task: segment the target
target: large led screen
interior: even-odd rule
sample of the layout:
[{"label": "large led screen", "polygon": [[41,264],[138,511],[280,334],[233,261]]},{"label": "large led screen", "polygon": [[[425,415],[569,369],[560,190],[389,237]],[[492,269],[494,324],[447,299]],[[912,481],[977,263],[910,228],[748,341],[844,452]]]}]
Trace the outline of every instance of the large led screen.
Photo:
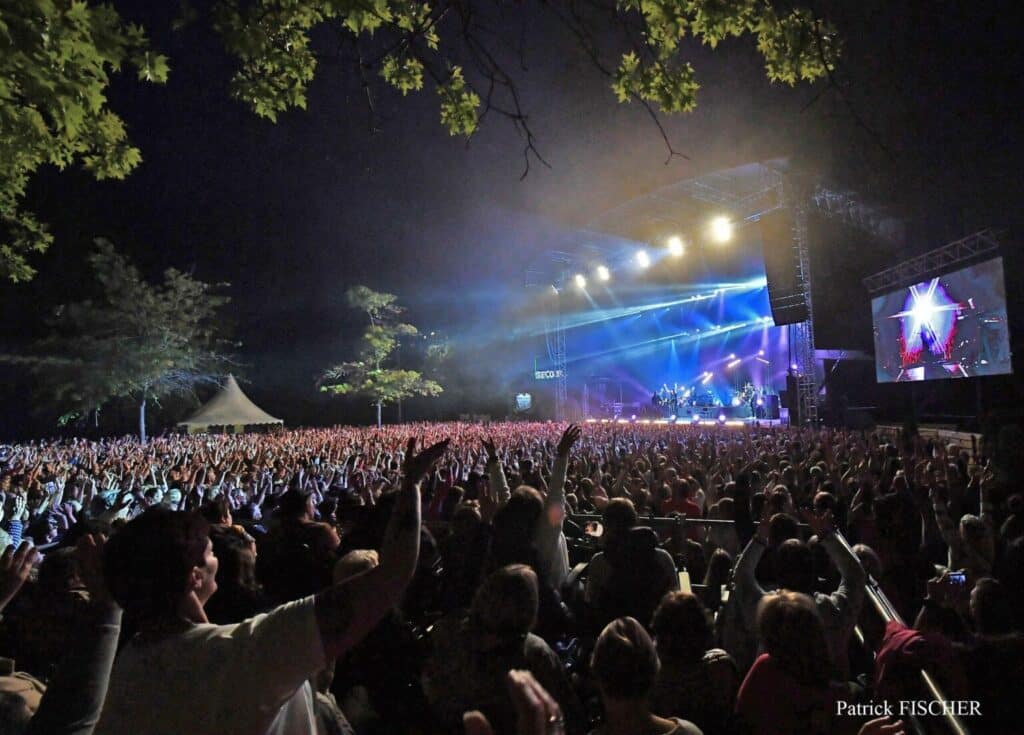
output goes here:
[{"label": "large led screen", "polygon": [[873,299],[872,304],[877,381],[882,383],[970,377],[1012,373],[1002,257],[991,260],[924,281]]}]

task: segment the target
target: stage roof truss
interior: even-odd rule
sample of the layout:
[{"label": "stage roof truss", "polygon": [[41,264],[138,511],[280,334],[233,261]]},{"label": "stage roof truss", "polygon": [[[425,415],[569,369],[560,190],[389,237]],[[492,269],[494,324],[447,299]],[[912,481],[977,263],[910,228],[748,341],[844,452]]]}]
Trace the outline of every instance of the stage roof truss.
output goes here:
[{"label": "stage roof truss", "polygon": [[884,242],[895,245],[902,245],[905,240],[905,228],[902,220],[886,212],[879,207],[864,201],[854,192],[833,190],[819,185],[812,194],[811,200],[818,212],[868,233]]},{"label": "stage roof truss", "polygon": [[891,291],[923,281],[926,277],[933,276],[939,272],[950,270],[959,265],[977,261],[981,256],[996,253],[1000,245],[997,231],[990,229],[985,229],[939,248],[907,260],[866,278],[863,282],[870,295]]}]

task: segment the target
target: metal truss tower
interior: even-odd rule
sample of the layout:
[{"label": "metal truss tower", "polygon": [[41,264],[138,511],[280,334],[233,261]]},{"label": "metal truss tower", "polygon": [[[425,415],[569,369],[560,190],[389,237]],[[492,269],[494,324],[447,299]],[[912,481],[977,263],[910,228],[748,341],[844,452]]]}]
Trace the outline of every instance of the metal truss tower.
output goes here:
[{"label": "metal truss tower", "polygon": [[547,336],[549,357],[556,375],[555,379],[555,416],[557,421],[561,422],[567,420],[568,401],[567,394],[567,367],[566,336],[561,311],[561,289],[555,299],[555,304],[553,318],[553,327],[549,331]]},{"label": "metal truss tower", "polygon": [[533,267],[526,272],[526,287],[531,288],[539,288],[552,295],[548,302],[552,305],[544,311],[545,344],[552,370],[555,374],[555,418],[559,421],[567,421],[568,413],[567,380],[568,380],[566,338],[564,323],[562,317],[562,293],[569,278],[566,253],[556,252],[549,253],[549,259],[556,264],[557,272],[553,279],[550,267]]},{"label": "metal truss tower", "polygon": [[818,402],[820,386],[815,355],[813,300],[811,290],[811,273],[810,268],[806,198],[798,192],[791,192],[790,204],[793,220],[793,244],[796,266],[797,286],[807,308],[807,320],[793,325],[790,333],[795,363],[797,367],[797,392],[799,418],[802,422],[816,425],[818,420]]}]

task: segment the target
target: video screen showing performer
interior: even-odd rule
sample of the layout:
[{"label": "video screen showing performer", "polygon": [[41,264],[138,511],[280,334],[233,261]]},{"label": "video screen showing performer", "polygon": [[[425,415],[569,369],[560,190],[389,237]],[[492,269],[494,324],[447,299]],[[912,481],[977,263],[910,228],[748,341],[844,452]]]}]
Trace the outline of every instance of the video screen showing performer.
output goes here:
[{"label": "video screen showing performer", "polygon": [[1002,257],[991,260],[915,284],[872,300],[877,381],[882,382],[901,382],[1007,374],[1012,372]]}]

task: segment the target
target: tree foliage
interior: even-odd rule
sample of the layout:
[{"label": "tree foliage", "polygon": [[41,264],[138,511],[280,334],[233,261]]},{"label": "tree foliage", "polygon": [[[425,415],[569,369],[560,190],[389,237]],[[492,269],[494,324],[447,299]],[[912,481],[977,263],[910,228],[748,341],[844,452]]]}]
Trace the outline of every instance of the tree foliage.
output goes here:
[{"label": "tree foliage", "polygon": [[413,396],[436,396],[444,390],[436,381],[425,378],[419,371],[385,367],[399,345],[400,338],[418,335],[418,330],[413,325],[400,321],[403,310],[397,303],[397,297],[391,294],[377,292],[364,286],[356,286],[345,292],[348,306],[366,313],[369,323],[356,348],[356,360],[327,368],[320,380],[321,391],[338,395],[356,395],[368,398],[379,408]]},{"label": "tree foliage", "polygon": [[[230,95],[271,122],[292,108],[306,109],[310,84],[324,68],[341,68],[358,75],[373,119],[375,78],[406,96],[432,86],[437,95],[440,122],[452,136],[471,136],[489,113],[509,119],[524,139],[525,177],[532,158],[544,162],[537,147],[502,38],[510,25],[525,21],[527,10],[509,5],[469,0],[205,0],[195,7],[180,0],[182,9],[176,29],[201,19],[212,24],[237,67],[230,84]],[[52,239],[45,226],[21,205],[28,179],[40,166],[81,164],[98,178],[122,178],[141,161],[140,151],[129,143],[123,121],[107,107],[109,76],[129,63],[142,81],[163,82],[169,73],[166,59],[150,50],[142,28],[124,23],[112,7],[87,0],[8,0],[0,6],[0,275],[16,281],[30,279],[34,272],[25,255],[45,250]],[[687,57],[687,39],[714,48],[728,39],[750,38],[763,58],[768,79],[789,85],[831,76],[841,48],[833,27],[806,7],[767,0],[570,0],[537,6],[579,42],[620,102],[635,102],[647,109],[674,155],[657,115],[692,111],[701,85]]]},{"label": "tree foliage", "polygon": [[165,271],[161,284],[149,284],[126,257],[118,253],[110,242],[100,239],[89,259],[101,291],[100,299],[69,304],[58,309],[50,334],[39,342],[28,359],[44,384],[49,399],[63,411],[65,420],[80,416],[117,398],[131,398],[141,405],[147,400],[191,393],[197,385],[217,383],[229,362],[218,349],[218,312],[229,300],[218,286],[209,285],[173,268]]},{"label": "tree foliage", "polygon": [[[404,95],[425,88],[428,78],[438,92],[441,122],[451,135],[472,135],[483,115],[491,111],[510,117],[532,146],[532,136],[511,75],[505,71],[491,33],[510,18],[495,14],[492,3],[440,0],[433,4],[416,0],[329,0],[315,3],[298,0],[227,0],[218,5],[217,24],[229,52],[241,62],[232,82],[232,94],[263,116],[273,119],[292,107],[306,108],[308,86],[316,75],[320,58],[326,54],[313,40],[317,31],[332,31],[340,47],[352,47],[358,73],[374,72]],[[652,112],[675,113],[691,111],[696,105],[699,85],[683,44],[687,37],[713,48],[728,39],[750,36],[762,56],[769,80],[791,85],[828,76],[838,59],[839,45],[834,28],[807,8],[762,0],[617,0],[611,6],[592,0],[572,0],[567,3],[543,3],[543,8],[572,34],[611,81],[611,88],[620,102],[638,101]],[[606,58],[601,41],[610,36],[619,38],[618,58]]]},{"label": "tree foliage", "polygon": [[123,179],[141,160],[141,152],[129,143],[124,122],[107,105],[107,91],[111,75],[127,64],[134,68],[140,81],[164,82],[169,70],[166,58],[151,52],[142,27],[125,23],[110,5],[91,5],[83,0],[5,0],[0,6],[0,276],[16,282],[31,279],[35,272],[26,255],[44,252],[53,240],[45,225],[22,205],[29,177],[42,166],[51,165],[61,169],[78,163],[98,179]]}]

